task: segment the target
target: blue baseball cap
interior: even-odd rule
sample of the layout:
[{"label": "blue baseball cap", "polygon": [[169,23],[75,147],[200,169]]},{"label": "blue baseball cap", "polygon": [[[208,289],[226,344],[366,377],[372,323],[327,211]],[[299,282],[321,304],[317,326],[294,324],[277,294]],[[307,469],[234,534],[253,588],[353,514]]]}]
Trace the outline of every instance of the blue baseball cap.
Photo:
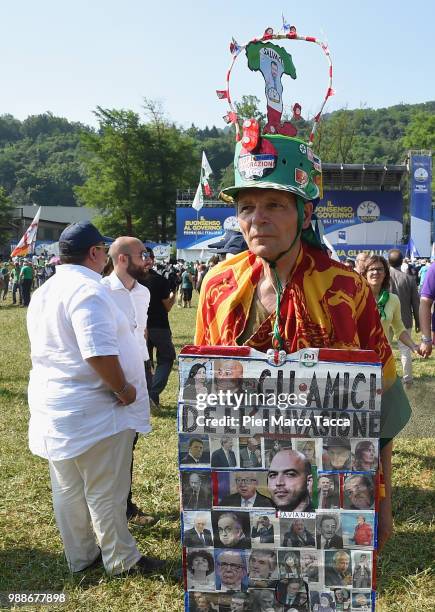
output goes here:
[{"label": "blue baseball cap", "polygon": [[103,242],[104,244],[104,237],[92,223],[88,222],[81,222],[71,224],[64,229],[59,238],[59,248],[60,254],[70,255],[76,253],[83,252],[91,247]]}]

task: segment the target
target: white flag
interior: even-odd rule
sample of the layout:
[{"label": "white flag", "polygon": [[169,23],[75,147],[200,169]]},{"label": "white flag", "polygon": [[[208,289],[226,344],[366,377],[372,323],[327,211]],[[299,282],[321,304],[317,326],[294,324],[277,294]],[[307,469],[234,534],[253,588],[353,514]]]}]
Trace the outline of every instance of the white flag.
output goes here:
[{"label": "white flag", "polygon": [[199,211],[203,206],[204,201],[203,197],[202,186],[200,182],[199,184],[193,201],[192,206],[195,210]]},{"label": "white flag", "polygon": [[26,256],[33,253],[35,245],[40,215],[41,208],[40,206],[32,222],[11,254],[11,257]]},{"label": "white flag", "polygon": [[209,197],[213,194],[212,193],[208,180],[209,176],[213,173],[206,156],[204,150],[202,154],[201,173],[201,182],[206,196]]},{"label": "white flag", "polygon": [[201,166],[202,166],[203,175],[207,180],[211,174],[213,174],[212,170],[206,156],[205,152],[203,150],[202,157],[202,162]]}]

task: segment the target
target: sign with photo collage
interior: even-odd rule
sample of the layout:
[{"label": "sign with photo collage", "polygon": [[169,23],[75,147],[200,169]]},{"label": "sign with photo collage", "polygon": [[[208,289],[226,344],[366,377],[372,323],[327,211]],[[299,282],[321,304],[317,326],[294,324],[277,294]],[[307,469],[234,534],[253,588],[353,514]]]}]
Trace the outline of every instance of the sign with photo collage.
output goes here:
[{"label": "sign with photo collage", "polygon": [[178,409],[181,521],[186,612],[288,612],[375,611],[375,570],[379,476],[378,470],[382,369],[375,352],[326,349],[305,349],[290,355],[272,350],[265,354],[246,347],[202,347],[186,346],[179,356],[180,389]]}]

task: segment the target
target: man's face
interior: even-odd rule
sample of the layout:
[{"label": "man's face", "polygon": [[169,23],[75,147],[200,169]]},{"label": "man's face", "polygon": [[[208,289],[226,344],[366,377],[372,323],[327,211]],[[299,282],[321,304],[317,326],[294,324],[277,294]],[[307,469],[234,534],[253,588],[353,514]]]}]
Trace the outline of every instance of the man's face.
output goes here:
[{"label": "man's face", "polygon": [[190,453],[195,459],[199,459],[202,455],[203,451],[203,445],[202,443],[198,441],[193,441],[190,447]]},{"label": "man's face", "polygon": [[319,487],[322,493],[327,493],[330,491],[332,483],[331,482],[329,478],[325,477],[321,477],[318,481]]},{"label": "man's face", "polygon": [[365,263],[366,259],[367,261],[368,255],[365,253],[361,253],[357,255],[355,269],[360,273],[364,272]]},{"label": "man's face", "polygon": [[335,535],[337,528],[337,523],[335,519],[331,518],[332,519],[326,519],[322,521],[321,526],[321,532],[322,536],[326,539],[330,539],[331,538]]},{"label": "man's face", "polygon": [[223,545],[229,547],[236,546],[239,542],[243,535],[243,531],[238,523],[230,516],[224,516],[218,519],[218,531],[220,540]]},{"label": "man's face", "polygon": [[200,533],[202,533],[204,530],[206,525],[206,521],[205,517],[201,516],[199,516],[195,518],[195,522],[194,522],[196,530]]},{"label": "man's face", "polygon": [[231,600],[231,605],[230,612],[246,612],[246,607],[245,605],[246,601],[245,599],[241,599],[236,596],[233,596]]},{"label": "man's face", "polygon": [[338,572],[343,575],[346,574],[347,571],[349,567],[350,560],[349,556],[345,553],[343,553],[336,558],[335,563],[335,567]]},{"label": "man's face", "polygon": [[270,591],[264,590],[263,591],[260,596],[260,600],[262,607],[262,611],[264,610],[265,612],[274,607],[274,593]]},{"label": "man's face", "polygon": [[254,496],[258,482],[255,476],[255,473],[245,472],[243,473],[237,473],[235,479],[237,490],[240,494],[243,499],[248,499]]},{"label": "man's face", "polygon": [[233,442],[231,438],[225,438],[221,443],[222,448],[227,451],[230,451],[233,447]]},{"label": "man's face", "polygon": [[350,450],[346,448],[342,447],[332,447],[334,446],[328,448],[328,454],[330,461],[332,467],[336,469],[343,469],[346,463],[350,458]]},{"label": "man's face", "polygon": [[153,266],[154,264],[154,260],[151,256],[146,258],[145,258],[142,263],[142,270],[144,275],[146,275]]},{"label": "man's face", "polygon": [[258,448],[259,444],[259,442],[254,438],[249,438],[247,444],[247,448],[252,452],[253,452]]},{"label": "man's face", "polygon": [[271,64],[271,74],[273,78],[276,78],[278,74],[278,67],[273,61]]},{"label": "man's face", "polygon": [[219,576],[220,574],[222,584],[226,586],[227,588],[232,586],[237,587],[241,582],[245,572],[242,558],[240,553],[225,552],[220,555],[217,569]]},{"label": "man's face", "polygon": [[271,556],[261,551],[252,551],[249,561],[249,574],[251,578],[262,579],[268,579],[272,573],[271,566]]},{"label": "man's face", "polygon": [[308,496],[308,481],[312,477],[306,474],[305,469],[305,462],[296,452],[283,450],[277,453],[274,457],[271,463],[268,474],[268,486],[273,502],[277,508],[289,507],[290,509],[294,509]]},{"label": "man's face", "polygon": [[197,474],[191,474],[189,478],[189,483],[191,487],[194,491],[199,491],[201,484],[201,479],[199,475]]},{"label": "man's face", "polygon": [[297,582],[289,582],[288,586],[287,587],[287,591],[290,596],[295,596],[298,592],[300,589],[300,584]]},{"label": "man's face", "polygon": [[[240,192],[237,205],[239,225],[250,250],[256,255],[272,260],[288,248],[296,236],[297,224],[297,216],[296,199],[294,195],[287,192],[270,189],[245,189]],[[312,210],[312,203],[307,203],[304,208],[304,217],[303,228],[307,228],[311,220]],[[298,240],[294,246],[295,252],[299,247]]]},{"label": "man's face", "polygon": [[126,270],[129,275],[133,278],[137,280],[143,278],[144,268],[144,262],[142,258],[142,254],[147,251],[145,251],[142,243],[138,240],[135,244],[130,247],[130,251],[127,256],[128,262]]},{"label": "man's face", "polygon": [[303,533],[304,531],[304,524],[303,520],[299,519],[296,519],[293,524],[293,529],[295,533],[299,535]]},{"label": "man's face", "polygon": [[350,501],[352,506],[357,509],[369,509],[371,506],[371,497],[370,492],[363,478],[359,477],[354,477],[346,481],[344,487],[345,492],[348,497]]},{"label": "man's face", "polygon": [[217,390],[234,390],[238,388],[243,375],[243,366],[239,361],[233,360],[216,360],[214,368],[215,382]]}]

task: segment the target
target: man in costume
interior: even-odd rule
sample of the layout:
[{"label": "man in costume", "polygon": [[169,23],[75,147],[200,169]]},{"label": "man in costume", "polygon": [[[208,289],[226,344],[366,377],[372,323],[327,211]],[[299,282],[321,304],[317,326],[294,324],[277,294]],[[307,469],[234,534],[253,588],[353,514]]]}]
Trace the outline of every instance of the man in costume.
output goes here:
[{"label": "man in costume", "polygon": [[385,488],[379,511],[379,544],[381,549],[392,532],[391,497],[391,468],[392,438],[403,428],[410,415],[409,403],[397,378],[393,355],[382,328],[374,299],[364,279],[352,270],[330,259],[322,247],[311,225],[313,210],[320,197],[321,170],[320,161],[302,140],[281,135],[259,135],[254,147],[246,148],[243,138],[237,142],[235,158],[235,185],[223,190],[221,197],[228,202],[235,203],[240,227],[249,249],[214,267],[208,274],[202,285],[199,304],[195,340],[195,345],[247,345],[264,352],[271,348],[293,353],[306,347],[324,347],[347,350],[368,349],[375,351],[383,365],[382,423],[381,456]]}]

